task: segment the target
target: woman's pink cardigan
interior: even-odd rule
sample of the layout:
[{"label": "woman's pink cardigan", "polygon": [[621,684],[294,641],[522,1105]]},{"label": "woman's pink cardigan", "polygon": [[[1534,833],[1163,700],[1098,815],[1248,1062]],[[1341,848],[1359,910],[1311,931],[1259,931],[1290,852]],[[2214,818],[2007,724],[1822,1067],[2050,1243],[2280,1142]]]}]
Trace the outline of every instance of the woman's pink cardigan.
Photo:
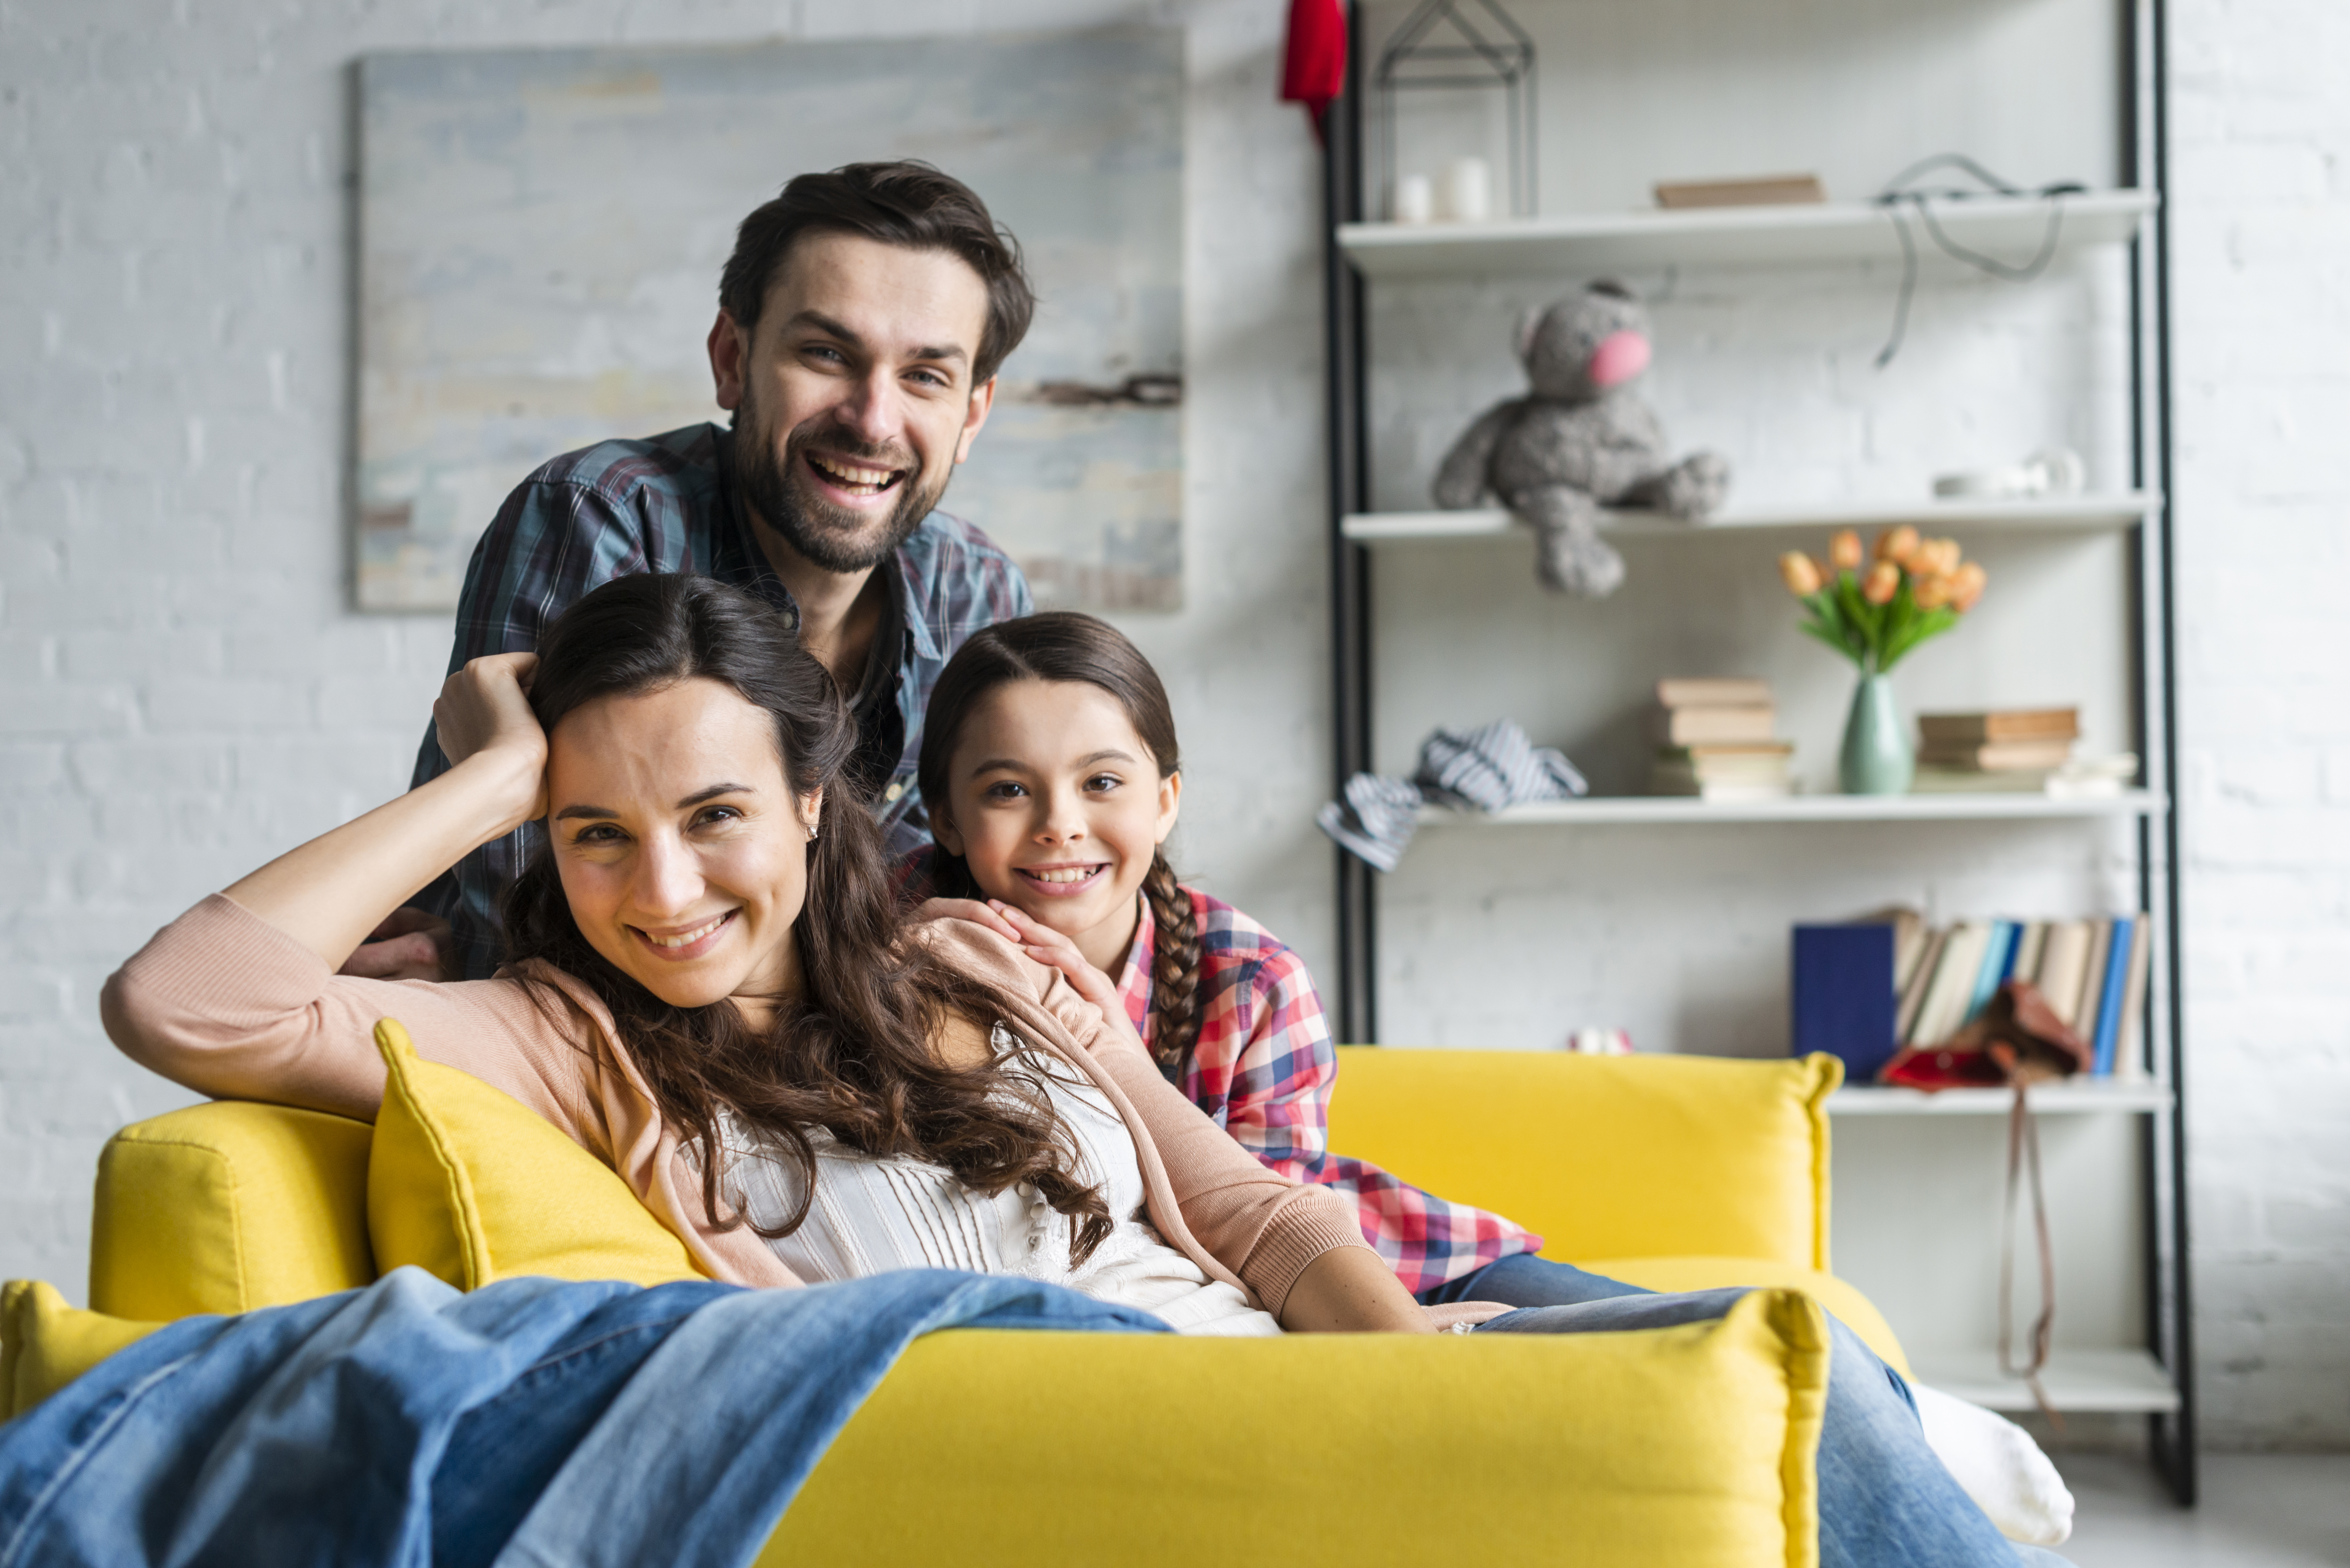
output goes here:
[{"label": "woman's pink cardigan", "polygon": [[[373,1121],[386,1078],[371,1033],[379,1018],[399,1019],[422,1056],[475,1075],[529,1106],[621,1175],[650,1210],[683,1240],[712,1278],[757,1287],[801,1284],[747,1226],[723,1227],[702,1201],[700,1182],[599,1002],[578,980],[540,963],[518,972],[567,997],[572,1007],[514,977],[452,984],[340,977],[307,949],[224,896],[213,895],[164,929],[106,983],[100,1007],[109,1035],[130,1058],[205,1096],[293,1105]],[[1122,1012],[1107,1019],[1055,971],[1034,962],[1005,940],[973,923],[946,920],[919,928],[940,956],[1004,995],[1014,1033],[1084,1070],[1118,1110],[1134,1138],[1147,1190],[1149,1216],[1168,1242],[1276,1314],[1305,1267],[1331,1248],[1366,1246],[1352,1210],[1337,1194],[1270,1172],[1164,1080]],[[1452,1309],[1435,1314],[1446,1321],[1492,1315]]]}]

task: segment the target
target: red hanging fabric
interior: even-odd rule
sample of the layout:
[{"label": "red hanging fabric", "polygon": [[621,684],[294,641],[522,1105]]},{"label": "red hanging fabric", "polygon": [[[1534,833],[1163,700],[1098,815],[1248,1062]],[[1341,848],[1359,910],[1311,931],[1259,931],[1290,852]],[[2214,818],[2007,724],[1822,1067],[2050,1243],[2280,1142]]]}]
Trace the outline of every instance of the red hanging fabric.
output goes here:
[{"label": "red hanging fabric", "polygon": [[1347,54],[1347,26],[1342,0],[1291,0],[1281,99],[1305,104],[1319,135],[1327,106],[1343,92]]}]

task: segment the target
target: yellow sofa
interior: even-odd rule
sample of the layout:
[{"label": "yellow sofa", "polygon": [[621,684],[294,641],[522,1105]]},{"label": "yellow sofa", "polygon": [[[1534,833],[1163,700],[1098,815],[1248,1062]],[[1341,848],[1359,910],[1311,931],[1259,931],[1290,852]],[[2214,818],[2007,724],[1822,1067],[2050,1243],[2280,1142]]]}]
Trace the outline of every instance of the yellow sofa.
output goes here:
[{"label": "yellow sofa", "polygon": [[[1189,1564],[1261,1557],[1351,1565],[1482,1558],[1603,1564],[1814,1564],[1814,1452],[1825,1379],[1823,1303],[1898,1362],[1900,1349],[1867,1302],[1827,1273],[1827,1126],[1822,1103],[1837,1080],[1836,1064],[1347,1049],[1334,1107],[1332,1145],[1451,1197],[1502,1211],[1545,1233],[1545,1253],[1655,1288],[1764,1285],[1720,1324],[1640,1333],[1562,1336],[1312,1336],[1250,1342],[957,1330],[919,1341],[850,1421],[781,1521],[761,1562]],[[46,1287],[12,1285],[1,1314],[0,1397],[22,1410],[152,1323],[305,1299],[373,1280],[366,1199],[372,1128],[338,1116],[219,1102],[124,1128],[100,1158],[88,1313],[68,1309]]]}]

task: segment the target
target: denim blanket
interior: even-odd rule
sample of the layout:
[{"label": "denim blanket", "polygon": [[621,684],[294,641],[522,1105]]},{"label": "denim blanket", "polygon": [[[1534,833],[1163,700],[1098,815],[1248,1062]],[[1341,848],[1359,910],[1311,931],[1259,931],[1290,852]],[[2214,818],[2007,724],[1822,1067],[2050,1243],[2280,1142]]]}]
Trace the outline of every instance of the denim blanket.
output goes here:
[{"label": "denim blanket", "polygon": [[652,1287],[514,1278],[463,1295],[411,1266],[361,1290],[245,1315],[182,1319],[119,1353],[0,1432],[0,1568],[586,1568],[749,1563],[833,1437],[914,1336],[950,1326],[1164,1331],[1158,1319],[1031,1281],[916,1270],[801,1290],[756,1291],[702,1281]]}]

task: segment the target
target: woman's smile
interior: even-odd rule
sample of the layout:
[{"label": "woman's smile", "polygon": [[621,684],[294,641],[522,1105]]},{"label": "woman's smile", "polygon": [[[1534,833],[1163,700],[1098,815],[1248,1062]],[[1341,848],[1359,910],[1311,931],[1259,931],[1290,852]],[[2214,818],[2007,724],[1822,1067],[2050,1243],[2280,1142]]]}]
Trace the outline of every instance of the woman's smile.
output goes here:
[{"label": "woman's smile", "polygon": [[739,906],[689,928],[665,928],[658,930],[631,925],[629,929],[660,959],[669,961],[684,961],[703,957],[714,948],[741,912]]}]

